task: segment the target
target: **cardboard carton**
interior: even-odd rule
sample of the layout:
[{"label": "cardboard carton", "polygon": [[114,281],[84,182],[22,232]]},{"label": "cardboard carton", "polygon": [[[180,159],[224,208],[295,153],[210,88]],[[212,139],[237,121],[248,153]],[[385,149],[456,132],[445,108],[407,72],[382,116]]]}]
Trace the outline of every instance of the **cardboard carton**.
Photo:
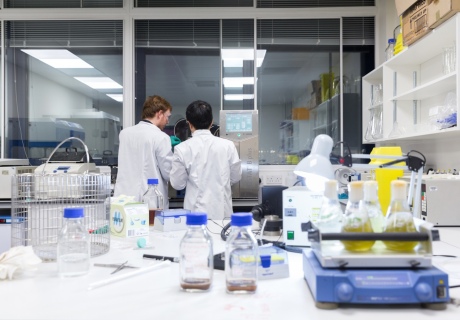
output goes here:
[{"label": "cardboard carton", "polygon": [[395,4],[398,16],[400,16],[415,3],[418,1],[416,0],[395,0]]},{"label": "cardboard carton", "polygon": [[430,0],[428,7],[428,24],[429,28],[435,28],[441,24],[446,21],[458,12],[460,11],[460,0]]},{"label": "cardboard carton", "polygon": [[424,36],[430,32],[427,21],[428,15],[428,0],[418,0],[402,13],[402,30],[403,40],[404,46],[408,46]]},{"label": "cardboard carton", "polygon": [[118,198],[112,198],[115,199],[111,202],[110,213],[110,226],[111,234],[118,237],[127,238],[137,238],[142,237],[148,240],[149,232],[149,212],[147,204],[135,202],[128,199]]}]

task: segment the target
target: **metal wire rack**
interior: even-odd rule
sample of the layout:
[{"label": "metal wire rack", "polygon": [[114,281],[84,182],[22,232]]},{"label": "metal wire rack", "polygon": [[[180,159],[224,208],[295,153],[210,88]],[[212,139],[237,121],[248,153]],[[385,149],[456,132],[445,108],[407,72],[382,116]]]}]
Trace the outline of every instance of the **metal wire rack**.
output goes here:
[{"label": "metal wire rack", "polygon": [[24,174],[13,177],[12,192],[12,226],[11,231],[12,237],[11,246],[17,246],[22,245],[26,246],[31,245],[36,255],[45,261],[55,261],[58,235],[62,225],[64,208],[73,207],[83,207],[85,213],[84,222],[91,235],[91,256],[97,256],[108,252],[110,244],[109,218],[110,212],[110,174],[61,174],[57,175],[49,174],[45,175],[37,174]]},{"label": "metal wire rack", "polygon": [[58,236],[62,226],[64,208],[73,207],[83,207],[85,215],[84,222],[90,234],[91,240],[91,256],[97,256],[108,252],[110,245],[110,196],[111,190],[110,186],[111,180],[110,173],[87,173],[83,174],[61,173],[51,173],[47,174],[39,173],[27,173],[13,176],[12,181],[11,246],[32,246],[36,255],[44,261],[56,261]]}]

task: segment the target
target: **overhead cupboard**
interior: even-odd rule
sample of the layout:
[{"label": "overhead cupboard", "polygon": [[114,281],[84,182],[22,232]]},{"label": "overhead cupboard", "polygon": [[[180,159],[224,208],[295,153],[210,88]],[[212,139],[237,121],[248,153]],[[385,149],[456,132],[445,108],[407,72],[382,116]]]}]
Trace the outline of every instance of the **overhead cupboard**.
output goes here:
[{"label": "overhead cupboard", "polygon": [[458,63],[459,59],[460,13],[456,15],[434,29],[425,36],[363,77],[362,87],[363,107],[363,143],[374,143],[403,140],[441,139],[453,136],[460,136],[460,132],[457,115],[459,110],[457,95],[459,91],[459,71]]}]

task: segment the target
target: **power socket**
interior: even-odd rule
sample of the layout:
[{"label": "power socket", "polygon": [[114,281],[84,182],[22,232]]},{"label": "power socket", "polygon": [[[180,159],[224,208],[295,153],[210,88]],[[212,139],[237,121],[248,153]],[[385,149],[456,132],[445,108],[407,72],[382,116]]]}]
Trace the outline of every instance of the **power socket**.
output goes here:
[{"label": "power socket", "polygon": [[282,175],[267,175],[265,178],[265,184],[268,185],[282,185],[283,183],[283,179]]}]

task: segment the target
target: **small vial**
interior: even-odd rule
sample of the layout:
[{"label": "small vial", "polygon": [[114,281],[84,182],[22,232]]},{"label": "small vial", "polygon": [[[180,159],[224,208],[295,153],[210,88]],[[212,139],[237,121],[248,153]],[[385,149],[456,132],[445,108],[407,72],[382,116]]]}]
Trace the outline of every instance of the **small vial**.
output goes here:
[{"label": "small vial", "polygon": [[83,275],[89,272],[90,264],[90,235],[83,222],[84,214],[84,209],[80,207],[75,207],[71,208],[65,208],[63,216],[63,226],[59,234],[57,248],[57,258],[58,272],[61,277],[71,277]]},{"label": "small vial", "polygon": [[213,276],[213,244],[212,239],[206,229],[207,219],[207,214],[198,212],[196,213],[188,213],[186,217],[187,231],[180,243],[180,258],[179,262],[180,268],[180,283],[182,290],[189,292],[198,292],[207,291],[211,287]]},{"label": "small vial", "polygon": [[226,283],[227,292],[234,294],[248,294],[255,293],[257,288],[258,266],[258,246],[255,238],[251,230],[252,222],[252,213],[234,213],[231,217],[231,231],[226,243],[225,265]]},{"label": "small vial", "polygon": [[144,194],[142,198],[142,202],[147,204],[149,209],[149,225],[154,225],[155,211],[164,209],[164,198],[161,192],[158,187],[158,179],[147,179],[148,189]]}]

